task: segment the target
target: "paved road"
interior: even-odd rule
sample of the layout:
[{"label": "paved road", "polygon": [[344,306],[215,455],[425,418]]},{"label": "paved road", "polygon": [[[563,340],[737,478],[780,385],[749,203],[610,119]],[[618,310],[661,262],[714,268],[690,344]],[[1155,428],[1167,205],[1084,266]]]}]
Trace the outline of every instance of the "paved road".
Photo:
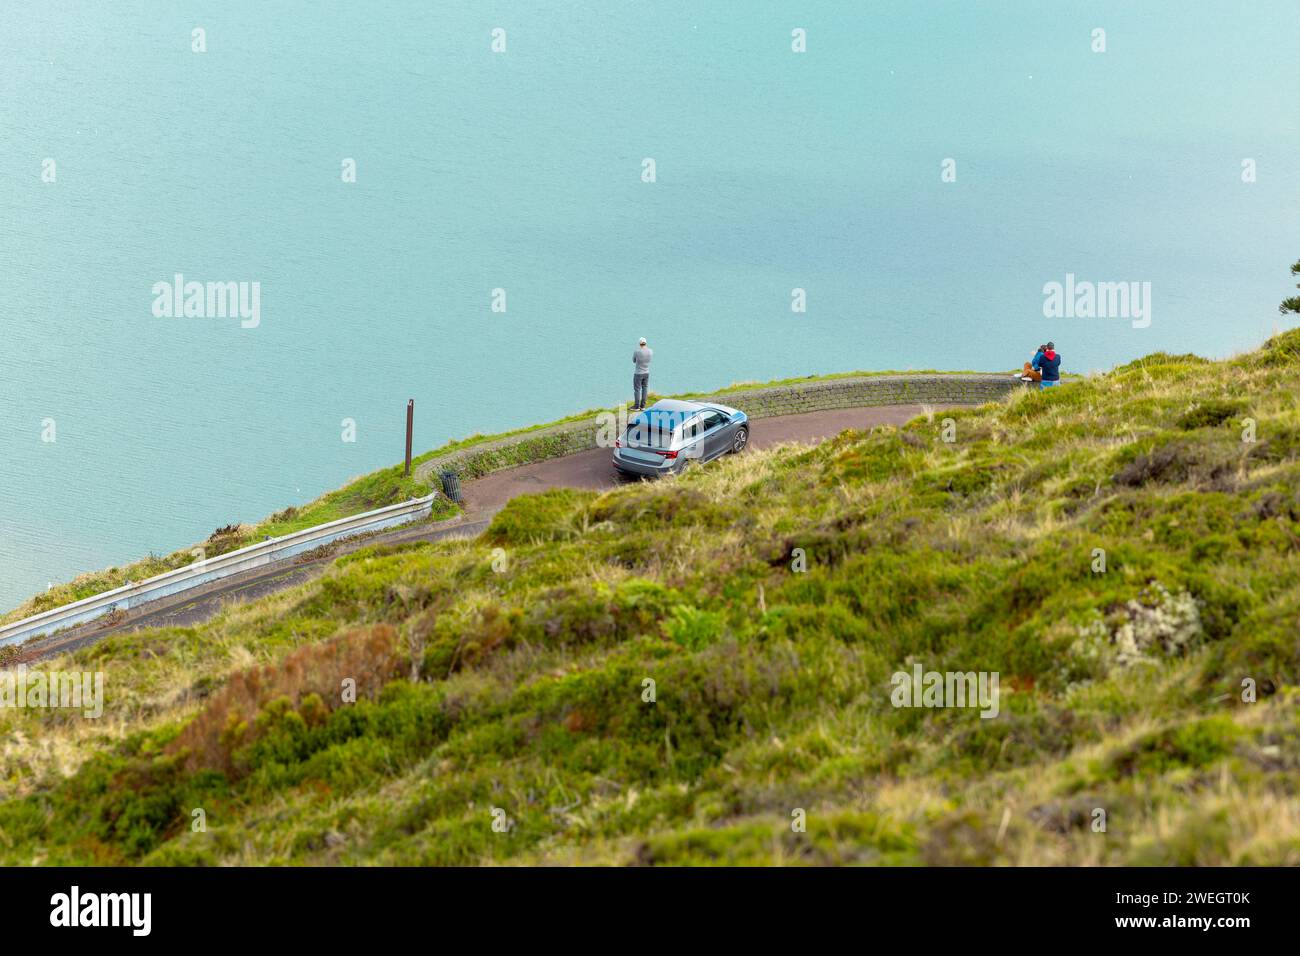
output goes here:
[{"label": "paved road", "polygon": [[112,634],[151,627],[190,626],[208,620],[230,603],[245,603],[307,581],[319,575],[338,557],[360,548],[374,545],[475,536],[490,524],[493,511],[470,514],[451,522],[425,522],[362,538],[339,542],[337,547],[326,556],[304,561],[290,559],[229,577],[174,596],[145,604],[118,617],[106,617],[21,646],[13,663],[32,663],[93,644]]},{"label": "paved road", "polygon": [[[465,515],[453,522],[421,523],[338,545],[331,554],[301,564],[292,559],[218,581],[192,591],[145,605],[115,619],[102,619],[22,646],[17,662],[33,662],[92,644],[111,634],[148,627],[190,626],[211,618],[229,603],[247,602],[305,582],[322,573],[337,557],[362,547],[383,543],[398,543],[477,535],[489,525],[492,516],[513,497],[557,487],[568,487],[599,490],[614,487],[624,482],[612,468],[609,449],[599,449],[498,472],[464,484]],[[849,428],[863,429],[882,424],[901,424],[924,412],[920,405],[894,405],[830,410],[758,420],[752,423],[750,447],[761,448],[784,442],[814,443]]]},{"label": "paved road", "polygon": [[[599,490],[617,486],[622,481],[610,464],[611,452],[607,449],[595,449],[590,451],[494,473],[466,484],[463,494],[470,513],[477,509],[498,509],[515,496],[558,487],[569,487]],[[899,425],[923,413],[923,407],[918,405],[893,405],[829,410],[757,420],[752,423],[750,447],[763,448],[785,442],[814,443],[849,428],[863,429],[882,424]]]}]

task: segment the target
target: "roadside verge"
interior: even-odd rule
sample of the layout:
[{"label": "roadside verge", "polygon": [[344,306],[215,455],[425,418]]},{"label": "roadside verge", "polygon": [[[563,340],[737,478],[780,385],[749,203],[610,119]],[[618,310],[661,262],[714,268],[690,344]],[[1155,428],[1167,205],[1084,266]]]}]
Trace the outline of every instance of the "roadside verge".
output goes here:
[{"label": "roadside verge", "polygon": [[135,607],[199,588],[205,585],[299,556],[346,538],[369,533],[420,520],[431,514],[435,494],[326,523],[209,558],[201,557],[189,565],[34,615],[0,627],[0,647],[25,641],[89,622],[103,616],[124,613]]},{"label": "roadside verge", "polygon": [[[772,386],[738,386],[710,393],[681,395],[675,398],[718,403],[742,409],[752,420],[839,408],[917,404],[950,405],[981,404],[998,399],[1023,386],[1012,374],[974,373],[921,373],[840,377]],[[602,418],[614,415],[614,410],[592,412],[581,419],[484,442],[421,461],[414,471],[419,480],[434,484],[441,470],[453,470],[464,479],[477,478],[500,470],[574,454],[599,447],[598,437],[605,424]]]}]

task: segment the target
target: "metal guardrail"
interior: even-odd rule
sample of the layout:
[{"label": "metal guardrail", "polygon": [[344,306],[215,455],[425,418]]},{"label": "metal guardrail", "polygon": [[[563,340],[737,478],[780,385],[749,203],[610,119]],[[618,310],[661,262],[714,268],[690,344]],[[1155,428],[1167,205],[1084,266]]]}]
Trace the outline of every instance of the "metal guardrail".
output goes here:
[{"label": "metal guardrail", "polygon": [[344,538],[415,521],[430,514],[435,494],[319,525],[210,558],[201,559],[189,565],[55,608],[0,627],[0,646],[28,640],[87,622],[115,611],[122,611],[227,577],[300,554]]}]

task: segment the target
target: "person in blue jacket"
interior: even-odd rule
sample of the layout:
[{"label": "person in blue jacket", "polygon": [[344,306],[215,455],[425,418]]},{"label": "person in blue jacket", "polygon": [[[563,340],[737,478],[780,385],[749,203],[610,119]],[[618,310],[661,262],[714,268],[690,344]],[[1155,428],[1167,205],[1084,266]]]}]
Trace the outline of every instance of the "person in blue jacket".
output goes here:
[{"label": "person in blue jacket", "polygon": [[1055,350],[1054,342],[1048,342],[1034,357],[1031,366],[1042,374],[1040,389],[1051,387],[1059,385],[1061,357]]}]

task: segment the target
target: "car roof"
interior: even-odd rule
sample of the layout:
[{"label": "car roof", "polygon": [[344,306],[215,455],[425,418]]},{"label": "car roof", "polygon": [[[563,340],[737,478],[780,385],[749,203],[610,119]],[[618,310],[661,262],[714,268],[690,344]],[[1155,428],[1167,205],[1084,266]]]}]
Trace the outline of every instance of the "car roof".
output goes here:
[{"label": "car roof", "polygon": [[685,416],[708,410],[717,410],[730,417],[737,414],[737,409],[717,403],[670,399],[664,399],[657,402],[644,411],[653,411]]},{"label": "car roof", "polygon": [[703,403],[673,399],[661,399],[646,411],[657,411],[687,413],[699,411],[709,407]]}]

